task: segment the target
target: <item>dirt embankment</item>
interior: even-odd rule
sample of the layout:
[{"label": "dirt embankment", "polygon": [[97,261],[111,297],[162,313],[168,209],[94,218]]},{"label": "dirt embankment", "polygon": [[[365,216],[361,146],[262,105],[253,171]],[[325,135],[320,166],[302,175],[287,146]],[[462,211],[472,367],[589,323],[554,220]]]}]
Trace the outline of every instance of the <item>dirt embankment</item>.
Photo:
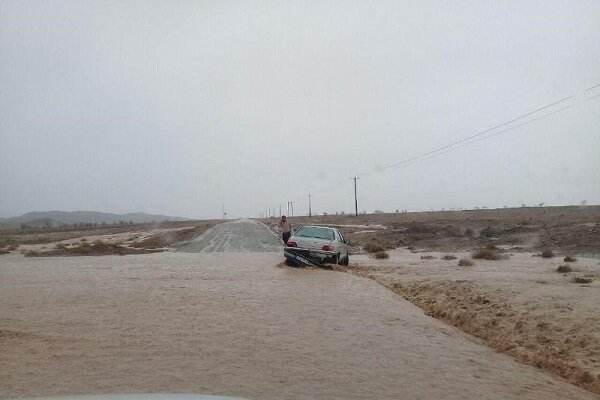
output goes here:
[{"label": "dirt embankment", "polygon": [[[412,262],[410,267],[353,265],[349,267],[335,267],[339,270],[372,279],[423,309],[426,314],[445,321],[483,340],[493,348],[511,355],[520,361],[549,371],[595,393],[600,394],[600,318],[597,312],[600,268],[595,260],[588,261],[589,269],[574,267],[574,274],[558,274],[555,266],[541,267],[545,260],[530,258],[540,265],[529,267],[523,255],[519,260],[477,261],[480,267],[462,269],[456,272],[456,261],[443,262],[443,257],[427,258],[420,262]],[[572,278],[586,269],[591,285],[577,285]]]},{"label": "dirt embankment", "polygon": [[[13,244],[8,247],[6,253],[19,249],[27,257],[64,256],[92,256],[115,255],[144,254],[164,251],[183,244],[200,235],[218,223],[214,221],[207,221],[191,227],[179,228],[170,228],[156,229],[148,232],[135,230],[109,235],[102,235],[103,230],[98,231],[99,235],[82,237],[77,240],[64,240],[54,243],[50,243],[24,244],[20,246]],[[52,236],[53,232],[48,234]]]},{"label": "dirt embankment", "polygon": [[[492,242],[498,245],[511,245],[517,250],[540,250],[546,248],[570,252],[600,255],[600,206],[566,206],[564,207],[530,207],[483,210],[396,213],[366,214],[357,216],[349,215],[321,215],[310,218],[294,216],[291,220],[294,225],[311,224],[336,225],[355,243],[360,243],[375,238],[387,248],[410,247],[449,251],[461,249],[478,247]],[[276,219],[269,219],[267,223],[274,223]]]},{"label": "dirt embankment", "polygon": [[155,223],[135,224],[125,224],[88,226],[74,227],[70,226],[64,227],[53,227],[45,229],[37,229],[29,228],[21,230],[0,230],[0,247],[11,245],[25,245],[42,244],[60,242],[81,237],[121,235],[127,233],[139,233],[137,234],[149,233],[158,230],[173,230],[208,224],[212,227],[221,221],[218,220],[192,221],[179,221]]},{"label": "dirt embankment", "polygon": [[91,256],[114,255],[143,254],[163,251],[159,249],[145,250],[139,249],[135,249],[118,244],[110,243],[106,243],[100,240],[97,240],[91,243],[85,241],[74,246],[70,246],[61,243],[56,245],[55,249],[46,250],[42,251],[30,250],[24,252],[24,257],[41,257],[64,256]]}]

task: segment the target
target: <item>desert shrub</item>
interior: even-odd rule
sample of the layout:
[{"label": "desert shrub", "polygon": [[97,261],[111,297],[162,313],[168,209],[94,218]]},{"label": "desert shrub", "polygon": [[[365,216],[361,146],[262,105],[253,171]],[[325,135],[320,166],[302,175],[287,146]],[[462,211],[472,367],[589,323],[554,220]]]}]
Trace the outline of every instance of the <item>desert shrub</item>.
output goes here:
[{"label": "desert shrub", "polygon": [[8,251],[13,251],[18,249],[19,245],[17,244],[10,244],[7,248]]},{"label": "desert shrub", "polygon": [[382,252],[385,250],[381,244],[374,240],[369,240],[371,241],[366,242],[363,247],[366,252],[370,253],[375,253]]},{"label": "desert shrub", "polygon": [[66,249],[66,245],[62,243],[57,243],[55,247],[57,249]]},{"label": "desert shrub", "polygon": [[593,281],[591,278],[577,277],[573,277],[571,280],[572,283],[587,284],[592,282]]},{"label": "desert shrub", "polygon": [[474,259],[496,260],[500,260],[502,258],[500,254],[496,251],[486,248],[482,248],[474,251],[473,250],[472,257]]},{"label": "desert shrub", "polygon": [[87,242],[82,242],[76,247],[72,249],[73,252],[77,254],[87,254],[91,253],[92,249],[92,246]]},{"label": "desert shrub", "polygon": [[409,232],[415,234],[434,234],[438,229],[438,227],[434,225],[418,222],[410,222],[407,226]]},{"label": "desert shrub", "polygon": [[176,231],[172,231],[159,233],[142,240],[129,244],[133,247],[139,248],[154,249],[166,247],[182,241],[190,239],[204,231],[201,226],[197,226],[199,227],[186,229]]},{"label": "desert shrub", "polygon": [[422,260],[426,260],[435,259],[435,257],[431,255],[422,255],[421,258]]},{"label": "desert shrub", "polygon": [[389,258],[389,254],[387,252],[383,251],[379,251],[374,254],[374,255],[376,259],[385,259]]},{"label": "desert shrub", "polygon": [[32,250],[29,250],[24,253],[25,258],[26,257],[35,257],[40,255],[40,253],[36,251]]},{"label": "desert shrub", "polygon": [[471,237],[475,236],[474,235],[474,232],[472,228],[467,228],[464,233],[464,236]]},{"label": "desert shrub", "polygon": [[82,242],[86,242],[89,240],[86,238],[81,238],[80,241]]},{"label": "desert shrub", "polygon": [[564,262],[576,262],[577,260],[576,258],[568,255],[564,258]]},{"label": "desert shrub", "polygon": [[453,260],[457,259],[457,257],[453,255],[449,254],[447,254],[442,257],[443,260]]},{"label": "desert shrub", "polygon": [[498,229],[494,228],[490,226],[488,226],[485,228],[480,230],[480,233],[479,233],[481,237],[493,237],[498,235]]},{"label": "desert shrub", "polygon": [[489,250],[495,251],[499,251],[500,249],[493,243],[489,243],[485,245],[485,248]]},{"label": "desert shrub", "polygon": [[552,250],[548,249],[544,249],[541,253],[540,256],[544,258],[550,258],[554,257],[554,254]]},{"label": "desert shrub", "polygon": [[473,266],[474,264],[472,260],[467,258],[463,258],[459,260],[458,265],[459,266]]},{"label": "desert shrub", "polygon": [[565,273],[572,272],[572,268],[568,265],[561,265],[557,268],[557,272],[560,273]]}]

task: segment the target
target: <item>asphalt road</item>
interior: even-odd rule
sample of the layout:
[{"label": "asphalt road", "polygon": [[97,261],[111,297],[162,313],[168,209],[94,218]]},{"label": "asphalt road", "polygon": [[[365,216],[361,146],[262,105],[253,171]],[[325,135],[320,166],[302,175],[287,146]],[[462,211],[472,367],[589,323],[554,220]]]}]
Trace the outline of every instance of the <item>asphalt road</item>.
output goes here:
[{"label": "asphalt road", "polygon": [[224,223],[214,227],[195,239],[189,244],[179,249],[179,251],[195,253],[228,252],[281,252],[283,248],[281,240],[273,233],[260,223],[249,219],[242,219]]}]

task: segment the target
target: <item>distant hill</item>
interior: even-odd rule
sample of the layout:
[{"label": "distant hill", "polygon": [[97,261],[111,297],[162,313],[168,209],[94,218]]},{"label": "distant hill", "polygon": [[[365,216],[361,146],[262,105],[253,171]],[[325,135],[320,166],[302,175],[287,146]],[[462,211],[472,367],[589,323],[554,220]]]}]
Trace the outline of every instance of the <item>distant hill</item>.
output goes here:
[{"label": "distant hill", "polygon": [[135,213],[119,214],[90,211],[43,211],[41,212],[30,212],[17,217],[7,218],[0,218],[0,225],[7,226],[19,226],[23,224],[34,226],[41,226],[45,225],[54,226],[58,226],[67,224],[90,223],[105,223],[110,224],[122,221],[126,222],[141,223],[169,221],[181,221],[188,220],[185,218],[141,213]]}]

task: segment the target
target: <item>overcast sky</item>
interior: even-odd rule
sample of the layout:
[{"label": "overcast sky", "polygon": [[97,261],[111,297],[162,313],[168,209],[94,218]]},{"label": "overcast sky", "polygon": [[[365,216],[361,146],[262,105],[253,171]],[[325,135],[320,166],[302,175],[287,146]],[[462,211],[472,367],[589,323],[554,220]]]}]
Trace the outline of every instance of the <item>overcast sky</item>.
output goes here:
[{"label": "overcast sky", "polygon": [[[545,202],[550,205],[600,203],[600,96],[600,87],[584,91],[600,82],[600,1],[314,1],[10,1],[0,0],[0,216],[8,217],[34,210],[94,210],[120,213],[138,211],[199,218],[219,217],[223,203],[231,217],[252,216],[293,199],[296,214],[307,212],[307,193],[313,193],[314,212],[352,211],[354,204],[351,176],[358,175],[359,210],[416,210],[482,206],[497,207]],[[520,123],[566,106],[571,108],[495,136],[421,162],[390,169],[384,167],[478,133],[572,94],[576,97],[512,124]]]}]

